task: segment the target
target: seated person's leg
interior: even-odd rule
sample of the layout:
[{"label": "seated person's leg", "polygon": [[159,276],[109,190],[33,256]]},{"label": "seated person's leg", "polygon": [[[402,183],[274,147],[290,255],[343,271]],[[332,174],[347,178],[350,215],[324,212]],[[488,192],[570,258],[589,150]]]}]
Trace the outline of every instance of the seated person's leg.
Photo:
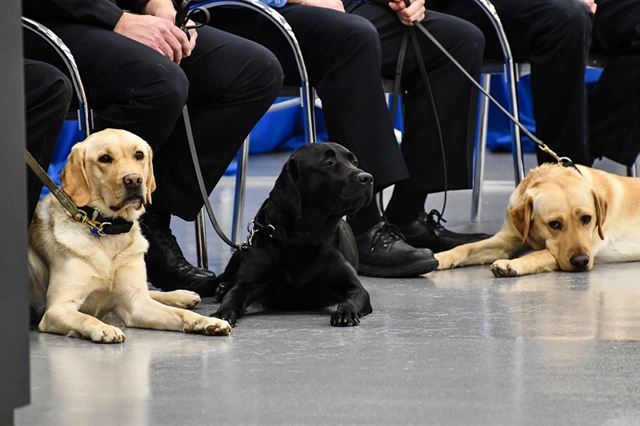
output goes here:
[{"label": "seated person's leg", "polygon": [[[492,0],[504,26],[515,60],[531,64],[534,111],[536,122],[536,135],[561,156],[569,156],[577,163],[590,164],[587,146],[586,121],[586,100],[584,80],[584,72],[589,49],[592,18],[587,6],[579,0]],[[487,42],[487,52],[489,58],[502,60],[502,55],[495,33],[482,11],[469,0],[433,0],[429,5],[436,10],[455,15],[471,21],[484,31]],[[550,157],[537,151],[538,161],[553,161]]]},{"label": "seated person's leg", "polygon": [[[198,30],[199,34],[193,54],[180,64],[189,79],[189,114],[202,173],[208,193],[214,188],[242,143],[255,124],[274,101],[281,89],[282,71],[276,58],[265,48],[250,41],[213,28],[206,27]],[[183,120],[180,117],[168,141],[158,153],[154,161],[156,174],[157,189],[154,195],[154,202],[144,217],[145,235],[151,243],[147,262],[152,283],[164,289],[173,288],[172,283],[165,279],[167,273],[163,265],[176,265],[177,269],[184,268],[186,262],[169,228],[170,216],[175,214],[185,220],[194,220],[203,205],[191,158]],[[178,288],[189,286],[174,284]]]},{"label": "seated person's leg", "polygon": [[[444,146],[441,147],[436,120],[429,95],[421,74],[412,45],[408,46],[402,75],[404,115],[404,128],[402,151],[411,177],[397,184],[386,212],[390,222],[397,224],[409,243],[417,247],[425,247],[438,251],[488,237],[484,234],[457,234],[442,228],[437,214],[427,214],[424,209],[428,193],[470,188],[471,165],[472,161],[477,100],[477,92],[471,82],[422,34],[418,32],[417,37],[427,72],[434,102],[437,108]],[[482,33],[473,25],[461,19],[428,10],[426,19],[422,23],[472,75],[478,77],[482,59],[484,40]],[[406,28],[393,11],[386,7],[374,4],[363,4],[351,12],[370,20],[379,31],[382,50],[382,73],[385,78],[394,79],[402,35]],[[443,155],[446,160],[446,186],[445,181]]]},{"label": "seated person's leg", "polygon": [[640,78],[640,33],[637,28],[640,17],[640,2],[632,0],[619,0],[598,3],[593,34],[593,50],[611,56],[598,83],[589,98],[589,130],[591,154],[595,158],[604,156],[628,166],[632,165],[640,152]]},{"label": "seated person's leg", "polygon": [[[25,59],[24,64],[27,148],[44,170],[48,168],[59,132],[69,107],[73,93],[71,84],[64,74],[52,65],[37,61]],[[30,169],[28,175],[28,220],[31,221],[42,187],[42,183]]]},{"label": "seated person's leg", "polygon": [[[376,191],[382,189],[407,177],[406,168],[396,142],[385,101],[379,72],[380,66],[378,36],[371,24],[362,18],[327,9],[297,5],[290,5],[279,10],[293,29],[304,53],[305,61],[311,81],[323,102],[323,112],[331,140],[342,144],[356,154],[361,168],[373,174]],[[405,243],[397,232],[384,223],[374,202],[349,221],[357,237],[360,254],[360,273],[381,276],[412,276],[431,271],[435,265],[431,251],[416,249]],[[289,46],[277,29],[263,19],[243,12],[226,11],[214,15],[212,24],[254,40],[264,45],[276,54],[285,72],[285,83],[298,84],[298,72]]]}]

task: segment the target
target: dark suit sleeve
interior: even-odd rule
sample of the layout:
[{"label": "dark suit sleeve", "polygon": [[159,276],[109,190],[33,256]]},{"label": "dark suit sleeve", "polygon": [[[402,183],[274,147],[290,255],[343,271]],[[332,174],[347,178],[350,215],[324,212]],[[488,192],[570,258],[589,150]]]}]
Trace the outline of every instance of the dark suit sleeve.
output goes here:
[{"label": "dark suit sleeve", "polygon": [[[45,24],[49,22],[66,22],[81,23],[98,26],[108,29],[113,29],[123,13],[123,9],[115,1],[107,0],[23,0],[23,12],[24,16],[34,19]],[[131,10],[142,7],[145,2],[138,0],[129,0],[122,3],[132,6]]]}]

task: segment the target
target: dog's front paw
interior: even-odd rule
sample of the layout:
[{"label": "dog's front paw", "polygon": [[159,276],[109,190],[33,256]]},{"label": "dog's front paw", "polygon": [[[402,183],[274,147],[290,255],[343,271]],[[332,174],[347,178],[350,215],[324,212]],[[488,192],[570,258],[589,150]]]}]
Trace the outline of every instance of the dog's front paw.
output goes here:
[{"label": "dog's front paw", "polygon": [[175,290],[171,292],[173,299],[173,306],[180,308],[189,309],[193,308],[199,304],[201,300],[200,296],[196,293],[192,291],[180,289],[181,290]]},{"label": "dog's front paw", "polygon": [[442,270],[451,269],[457,266],[458,262],[456,260],[454,255],[449,251],[434,254],[434,257],[438,260],[439,264],[438,265],[437,270]]},{"label": "dog's front paw", "polygon": [[237,319],[237,315],[235,310],[226,308],[223,308],[210,315],[210,317],[214,317],[227,322],[233,327],[235,327]]},{"label": "dog's front paw", "polygon": [[89,338],[94,342],[101,343],[121,343],[125,341],[126,337],[124,333],[118,328],[107,324],[105,324],[94,327],[90,332]]},{"label": "dog's front paw", "polygon": [[491,266],[491,270],[495,277],[513,277],[521,275],[516,269],[514,264],[511,260],[505,259],[501,259],[503,260],[498,260],[494,262]]},{"label": "dog's front paw", "polygon": [[331,319],[331,326],[340,327],[357,326],[360,322],[360,315],[354,311],[351,307],[345,306],[339,306],[336,311],[332,314]]},{"label": "dog's front paw", "polygon": [[203,334],[208,335],[229,335],[232,329],[231,325],[226,321],[217,318],[205,317],[203,316],[197,320],[193,326],[191,330],[184,330],[187,332]]},{"label": "dog's front paw", "polygon": [[216,302],[220,303],[223,299],[226,294],[230,289],[231,288],[233,283],[231,282],[222,282],[216,287],[214,295]]}]

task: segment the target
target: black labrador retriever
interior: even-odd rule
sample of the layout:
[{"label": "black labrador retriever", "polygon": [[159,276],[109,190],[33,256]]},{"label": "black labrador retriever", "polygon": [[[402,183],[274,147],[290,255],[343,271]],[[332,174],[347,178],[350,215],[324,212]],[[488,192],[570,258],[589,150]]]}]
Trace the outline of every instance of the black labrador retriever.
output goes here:
[{"label": "black labrador retriever", "polygon": [[[349,226],[341,217],[353,214],[373,199],[373,177],[357,167],[356,156],[337,143],[307,144],[294,151],[284,166],[272,190],[252,222],[252,231],[245,247],[235,252],[225,270],[216,280],[219,284],[215,292],[222,302],[214,316],[226,320],[233,326],[251,303],[260,301],[264,307],[287,310],[315,309],[337,304],[337,308],[331,317],[331,326],[358,326],[361,317],[372,312],[369,295],[357,277],[358,255],[354,237]],[[211,286],[203,295],[214,295]]]}]

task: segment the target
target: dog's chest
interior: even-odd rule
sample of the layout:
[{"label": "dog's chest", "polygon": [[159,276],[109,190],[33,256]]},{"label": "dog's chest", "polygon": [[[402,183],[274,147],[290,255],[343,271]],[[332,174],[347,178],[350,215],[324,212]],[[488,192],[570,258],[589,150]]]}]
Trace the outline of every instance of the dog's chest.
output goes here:
[{"label": "dog's chest", "polygon": [[290,286],[298,286],[303,287],[318,282],[322,282],[324,277],[331,272],[331,269],[337,260],[337,252],[322,246],[296,246],[286,251],[283,255],[277,269],[277,273],[281,282]]}]

